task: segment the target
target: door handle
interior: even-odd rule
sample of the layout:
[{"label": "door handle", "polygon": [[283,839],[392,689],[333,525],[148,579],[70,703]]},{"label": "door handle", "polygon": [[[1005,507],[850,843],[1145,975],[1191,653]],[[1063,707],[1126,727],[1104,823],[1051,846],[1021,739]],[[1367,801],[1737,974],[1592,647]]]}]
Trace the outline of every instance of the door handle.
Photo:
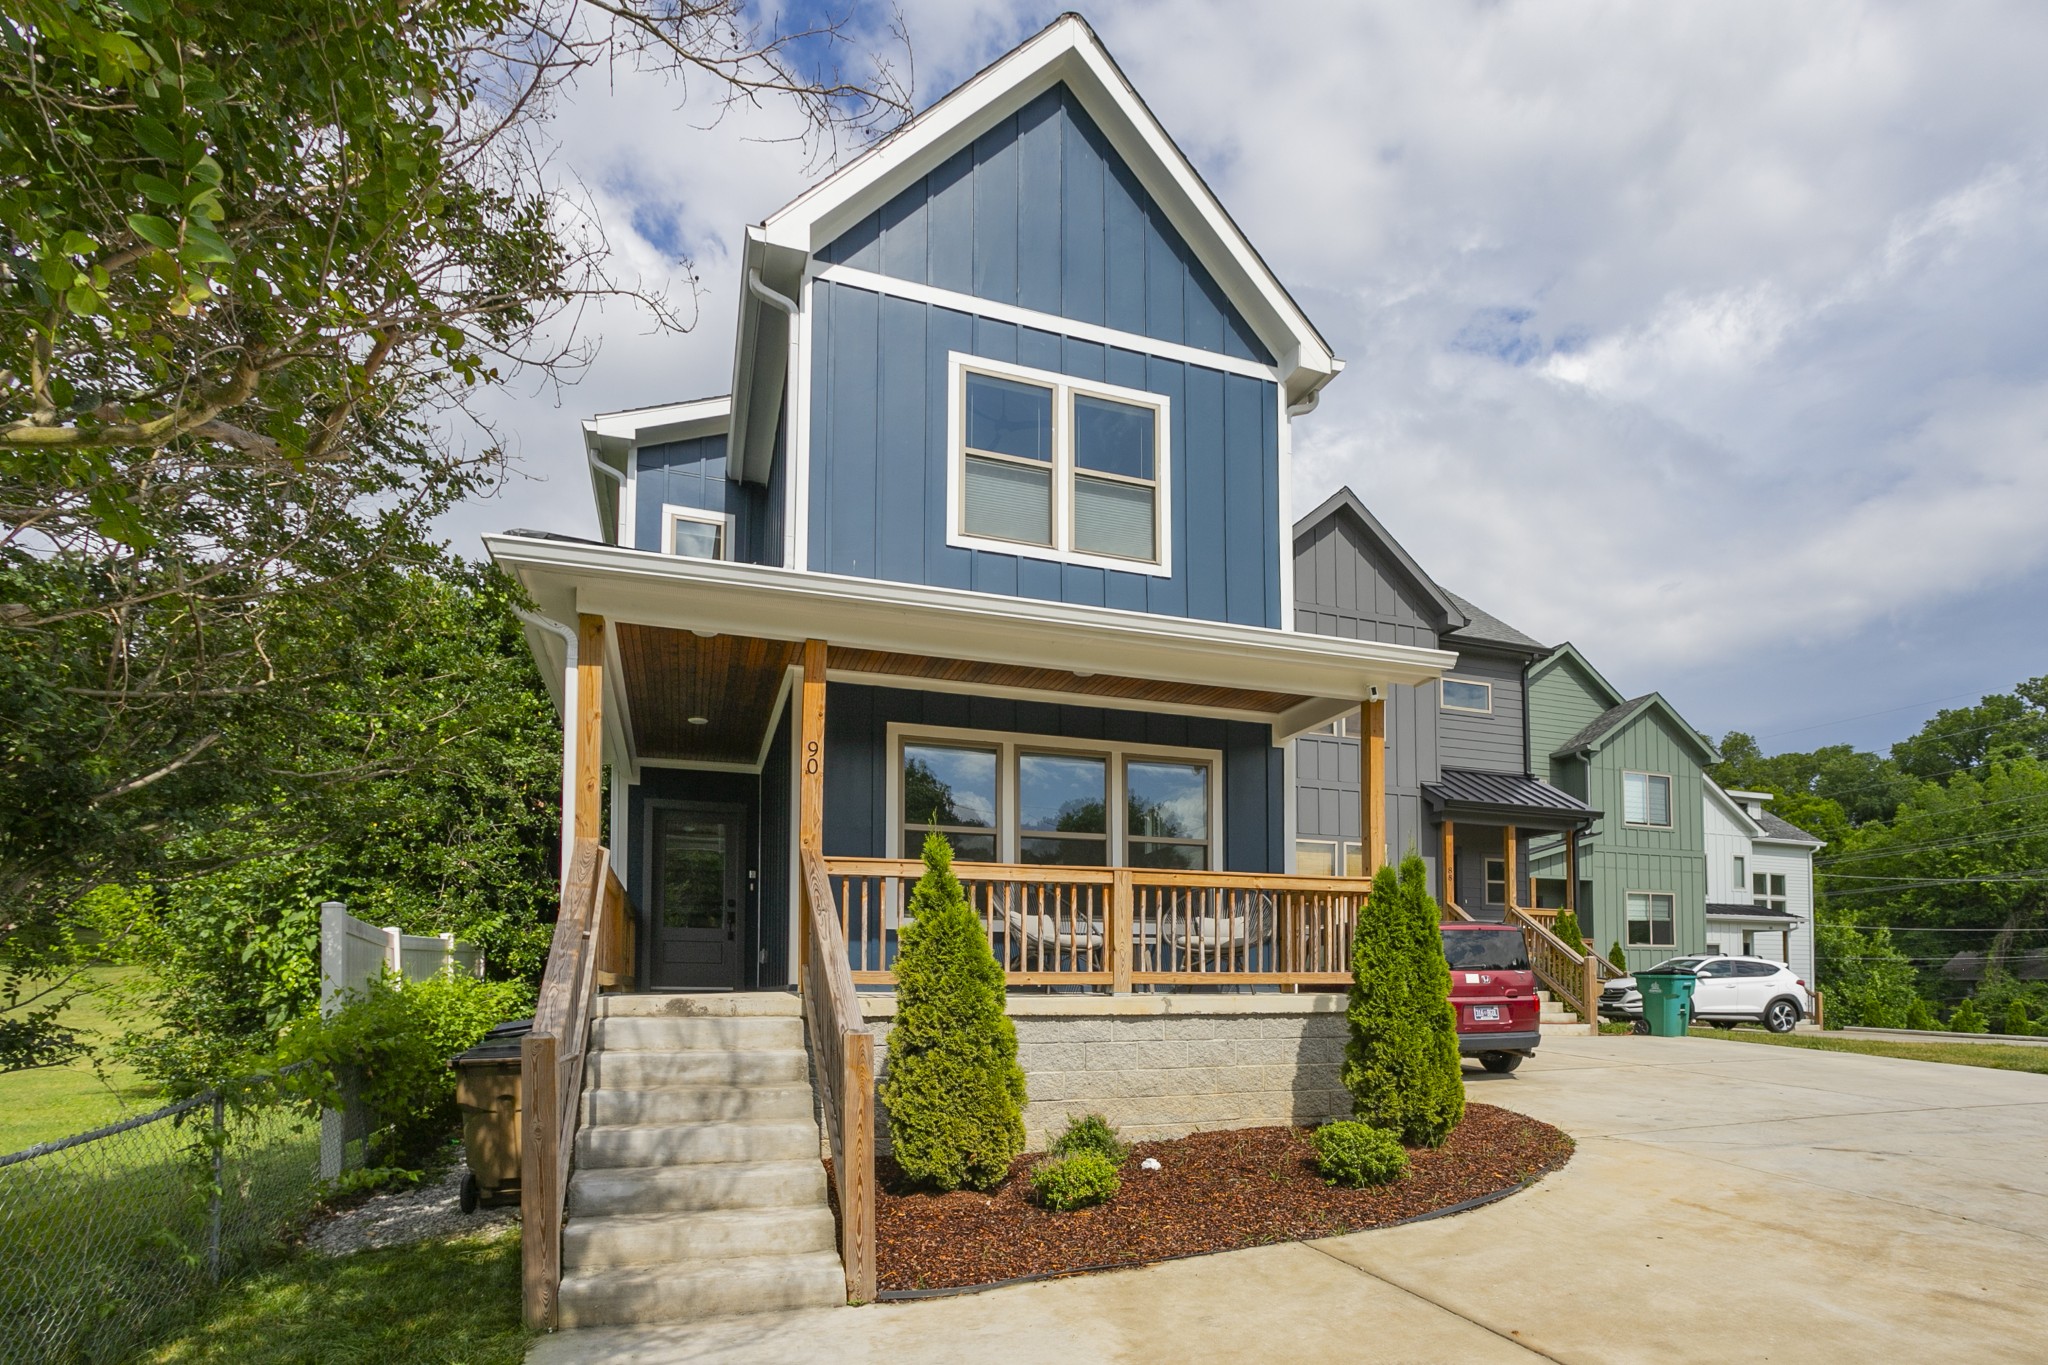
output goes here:
[{"label": "door handle", "polygon": [[736,907],[736,901],[728,898],[726,917],[727,935],[728,941],[734,941],[736,937],[737,914]]}]

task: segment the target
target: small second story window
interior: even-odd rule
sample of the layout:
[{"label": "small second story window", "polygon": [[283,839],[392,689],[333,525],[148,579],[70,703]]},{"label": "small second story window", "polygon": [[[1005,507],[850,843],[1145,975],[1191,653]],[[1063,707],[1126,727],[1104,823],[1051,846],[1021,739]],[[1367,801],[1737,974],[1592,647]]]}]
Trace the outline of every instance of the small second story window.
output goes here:
[{"label": "small second story window", "polygon": [[1672,824],[1671,779],[1668,775],[1636,772],[1624,772],[1624,820],[1626,824],[1669,829]]},{"label": "small second story window", "polygon": [[1787,880],[1785,875],[1759,872],[1752,875],[1752,891],[1753,905],[1779,911],[1787,910]]},{"label": "small second story window", "polygon": [[1169,571],[1166,525],[1166,398],[1107,385],[954,355],[954,450],[949,541],[964,546],[1156,574]]},{"label": "small second story window", "polygon": [[707,559],[725,559],[730,557],[732,519],[724,514],[698,509],[670,505],[663,508],[662,552],[666,554]]},{"label": "small second story window", "polygon": [[1745,857],[1741,855],[1736,855],[1733,860],[1734,866],[1734,874],[1733,883],[1738,891],[1748,882]]},{"label": "small second story window", "polygon": [[1492,712],[1492,685],[1486,682],[1447,678],[1441,681],[1441,707],[1445,710],[1485,714]]}]

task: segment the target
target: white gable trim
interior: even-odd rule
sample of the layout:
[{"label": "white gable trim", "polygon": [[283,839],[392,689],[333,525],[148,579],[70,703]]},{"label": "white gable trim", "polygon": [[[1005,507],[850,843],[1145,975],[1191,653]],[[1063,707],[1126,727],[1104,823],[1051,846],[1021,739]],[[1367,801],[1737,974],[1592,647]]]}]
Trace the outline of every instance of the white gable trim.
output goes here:
[{"label": "white gable trim", "polygon": [[765,246],[809,257],[994,124],[1060,82],[1067,84],[1250,326],[1278,359],[1289,402],[1298,402],[1330,381],[1341,363],[1124,76],[1086,22],[1068,13],[974,77],[842,169],[819,183],[764,220],[760,234]]}]

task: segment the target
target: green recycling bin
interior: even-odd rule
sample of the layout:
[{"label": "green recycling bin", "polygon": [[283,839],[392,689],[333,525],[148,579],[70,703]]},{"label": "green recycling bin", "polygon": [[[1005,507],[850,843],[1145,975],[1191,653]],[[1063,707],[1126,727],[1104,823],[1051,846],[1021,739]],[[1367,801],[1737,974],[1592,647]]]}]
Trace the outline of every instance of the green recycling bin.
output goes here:
[{"label": "green recycling bin", "polygon": [[1686,1037],[1691,1014],[1691,1002],[1696,986],[1696,976],[1690,972],[1636,972],[1635,977],[1649,1031],[1655,1037]]}]

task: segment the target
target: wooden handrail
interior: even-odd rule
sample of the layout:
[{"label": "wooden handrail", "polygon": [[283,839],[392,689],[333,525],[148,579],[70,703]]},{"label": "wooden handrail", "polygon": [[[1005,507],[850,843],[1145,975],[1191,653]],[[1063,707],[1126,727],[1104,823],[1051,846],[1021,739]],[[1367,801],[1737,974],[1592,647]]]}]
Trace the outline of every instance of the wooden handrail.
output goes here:
[{"label": "wooden handrail", "polygon": [[608,866],[609,852],[594,840],[576,840],[536,1006],[533,1029],[521,1046],[521,1194],[524,1313],[529,1327],[550,1331],[557,1325],[561,1243],[569,1169],[581,1116],[581,1089],[590,1022],[599,985],[599,959],[616,953],[617,926],[631,914],[607,915],[608,905],[624,903],[624,893]]},{"label": "wooden handrail", "polygon": [[804,932],[810,949],[802,966],[802,1009],[815,1057],[815,1069],[839,1201],[841,1251],[848,1300],[871,1303],[876,1295],[876,1213],[875,1208],[874,1035],[861,1016],[845,940],[823,857],[815,847],[804,847],[800,853]]},{"label": "wooden handrail", "polygon": [[1531,966],[1536,976],[1598,1033],[1597,1006],[1600,992],[1597,956],[1589,951],[1576,951],[1543,924],[1518,907],[1509,905],[1505,913],[1506,921],[1522,928],[1529,940]]}]

